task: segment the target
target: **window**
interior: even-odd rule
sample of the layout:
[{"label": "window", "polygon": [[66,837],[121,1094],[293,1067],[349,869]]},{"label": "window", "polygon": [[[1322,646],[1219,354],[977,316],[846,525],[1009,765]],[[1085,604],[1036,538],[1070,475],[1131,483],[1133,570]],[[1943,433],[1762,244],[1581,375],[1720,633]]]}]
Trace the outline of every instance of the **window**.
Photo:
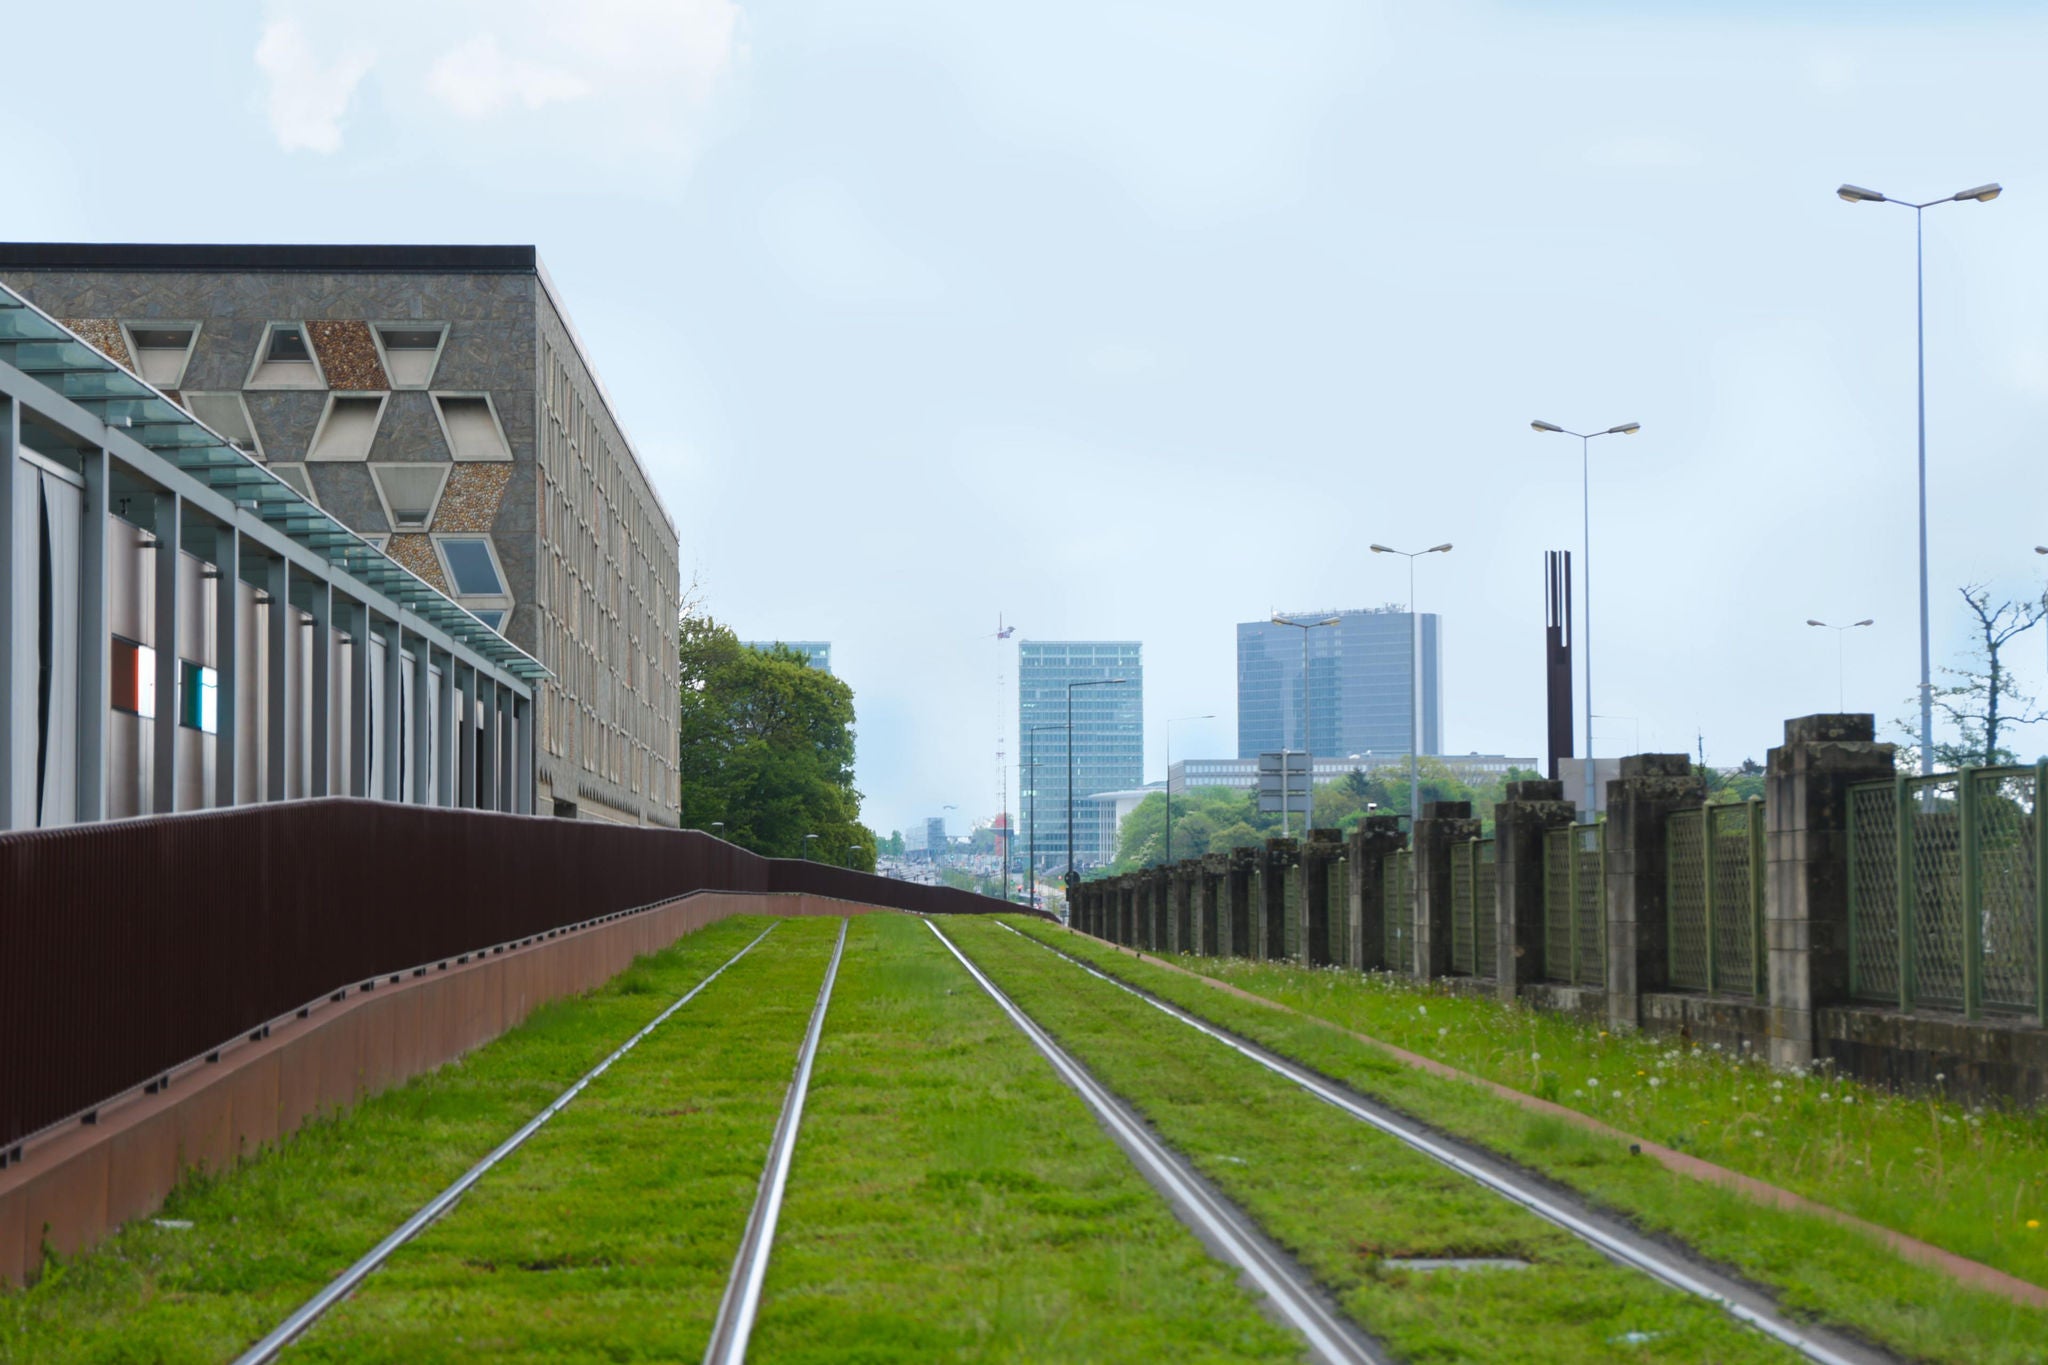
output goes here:
[{"label": "window", "polygon": [[244,452],[260,459],[262,452],[246,404],[239,393],[195,393],[189,391],[183,394],[184,406],[200,421]]},{"label": "window", "polygon": [[388,548],[389,535],[380,533],[363,533],[360,538],[367,544],[382,552],[386,552]]},{"label": "window", "polygon": [[452,467],[448,464],[405,464],[379,463],[371,466],[370,471],[391,526],[401,530],[422,530],[429,524]]},{"label": "window", "polygon": [[434,394],[434,400],[448,444],[454,458],[459,461],[508,461],[512,456],[490,400],[486,395]]},{"label": "window", "polygon": [[110,655],[110,689],[112,710],[152,719],[155,714],[155,656],[152,648],[115,636],[112,640]]},{"label": "window", "polygon": [[197,324],[181,323],[140,323],[126,326],[129,347],[141,378],[159,389],[173,389],[179,387],[197,336]]},{"label": "window", "polygon": [[181,686],[180,690],[179,725],[211,735],[218,732],[218,673],[213,669],[188,660],[180,660]]},{"label": "window", "polygon": [[399,388],[426,388],[433,378],[448,329],[441,325],[398,324],[376,326],[372,329],[392,384]]},{"label": "window", "polygon": [[492,629],[502,633],[502,623],[508,613],[502,610],[492,609],[482,609],[472,612],[480,621]]},{"label": "window", "polygon": [[364,461],[368,458],[386,402],[386,394],[336,394],[331,395],[307,456],[308,461]]},{"label": "window", "polygon": [[245,387],[259,389],[323,388],[325,384],[302,325],[297,323],[272,323],[267,327]]},{"label": "window", "polygon": [[298,463],[278,463],[269,466],[271,472],[300,495],[317,506],[318,500],[308,477],[306,465]]},{"label": "window", "polygon": [[493,630],[501,630],[513,604],[502,569],[488,537],[473,535],[444,535],[432,537],[452,596]]}]

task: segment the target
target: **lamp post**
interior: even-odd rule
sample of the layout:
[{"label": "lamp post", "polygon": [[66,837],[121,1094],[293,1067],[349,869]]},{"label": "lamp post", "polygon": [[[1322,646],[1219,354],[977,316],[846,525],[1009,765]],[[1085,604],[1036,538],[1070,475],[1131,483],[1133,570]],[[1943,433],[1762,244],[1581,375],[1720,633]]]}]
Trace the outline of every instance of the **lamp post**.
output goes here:
[{"label": "lamp post", "polygon": [[1408,612],[1411,624],[1411,652],[1409,674],[1409,701],[1411,716],[1411,732],[1409,738],[1409,762],[1411,782],[1411,830],[1419,817],[1419,750],[1422,741],[1419,702],[1420,640],[1420,620],[1415,601],[1415,560],[1423,555],[1449,552],[1454,547],[1447,542],[1416,552],[1405,552],[1376,543],[1369,547],[1373,553],[1402,555],[1408,560],[1409,578]]},{"label": "lamp post", "polygon": [[802,845],[804,860],[812,860],[811,851],[811,842],[821,837],[814,833],[804,834]]},{"label": "lamp post", "polygon": [[1918,400],[1918,497],[1921,741],[1921,771],[1924,776],[1933,772],[1932,705],[1927,508],[1926,421],[1924,346],[1924,243],[1922,223],[1924,209],[1941,203],[1970,201],[1988,203],[2001,194],[2001,186],[1993,182],[1922,203],[1891,199],[1879,192],[1845,183],[1836,190],[1839,197],[1850,203],[1895,203],[1914,210],[1916,242],[1916,365]]},{"label": "lamp post", "polygon": [[857,843],[853,844],[849,844],[846,851],[848,868],[852,870],[854,857],[863,849],[864,845]]},{"label": "lamp post", "polygon": [[1038,908],[1036,888],[1036,805],[1037,791],[1035,783],[1035,741],[1030,737],[1037,733],[1062,728],[1058,723],[1027,727],[1024,738],[1026,753],[1026,785],[1030,799],[1030,812],[1029,821],[1031,828],[1028,857],[1030,882],[1029,903],[1034,910]]},{"label": "lamp post", "polygon": [[1817,627],[1830,629],[1836,631],[1838,644],[1838,713],[1844,706],[1845,689],[1844,638],[1848,630],[1874,625],[1874,619],[1868,618],[1845,625],[1835,625],[1814,619],[1807,619],[1806,624],[1810,627]]},{"label": "lamp post", "polygon": [[[1302,675],[1303,719],[1302,738],[1305,772],[1305,789],[1304,838],[1313,827],[1313,754],[1310,729],[1309,650],[1309,630],[1337,625],[1342,618],[1333,616],[1311,621],[1298,620],[1276,614],[1271,619],[1272,624],[1293,627],[1302,630]],[[1283,826],[1283,837],[1287,837],[1287,775],[1283,733],[1281,783]]]},{"label": "lamp post", "polygon": [[714,836],[723,840],[723,831],[725,827],[725,821],[712,821],[711,828],[715,831],[720,831]]},{"label": "lamp post", "polygon": [[1067,881],[1070,886],[1076,875],[1074,843],[1073,806],[1074,802],[1073,777],[1072,716],[1073,693],[1076,688],[1127,683],[1126,677],[1077,681],[1066,684],[1066,706],[1065,739],[1067,776],[1066,789],[1066,825]]},{"label": "lamp post", "polygon": [[1580,651],[1584,659],[1586,727],[1583,818],[1590,823],[1596,819],[1596,788],[1592,734],[1592,672],[1590,642],[1590,478],[1589,445],[1592,438],[1615,434],[1636,434],[1641,424],[1633,422],[1617,425],[1601,431],[1581,433],[1537,419],[1530,424],[1539,432],[1573,435],[1582,441],[1582,550],[1581,577],[1583,606],[1579,636]]},{"label": "lamp post", "polygon": [[1166,723],[1167,742],[1166,787],[1165,791],[1166,805],[1166,849],[1165,864],[1170,866],[1173,862],[1172,853],[1171,754],[1172,726],[1182,721],[1215,719],[1214,713],[1169,718]]}]

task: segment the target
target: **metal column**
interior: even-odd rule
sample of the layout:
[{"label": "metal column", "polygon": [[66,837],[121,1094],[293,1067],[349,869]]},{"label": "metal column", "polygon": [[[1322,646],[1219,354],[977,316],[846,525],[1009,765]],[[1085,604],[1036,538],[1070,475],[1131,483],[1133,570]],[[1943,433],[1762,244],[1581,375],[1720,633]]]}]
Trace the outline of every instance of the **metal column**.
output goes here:
[{"label": "metal column", "polygon": [[[215,550],[215,654],[217,681],[217,721],[215,739],[215,768],[212,806],[224,808],[236,805],[238,756],[237,745],[243,675],[239,655],[239,614],[240,534],[233,526],[218,529]],[[92,521],[92,511],[88,509],[88,526]]]},{"label": "metal column", "polygon": [[265,635],[267,650],[266,707],[266,766],[264,800],[281,801],[288,797],[290,713],[288,680],[290,647],[292,637],[289,592],[291,574],[288,560],[278,556],[266,564],[266,608]]},{"label": "metal column", "polygon": [[514,784],[512,809],[517,813],[532,814],[534,789],[534,752],[533,699],[515,697],[513,701],[514,745]]},{"label": "metal column", "polygon": [[497,810],[498,774],[497,740],[498,734],[498,689],[494,679],[482,678],[477,681],[483,713],[477,736],[478,754],[476,785],[476,805],[478,809]]},{"label": "metal column", "polygon": [[15,603],[14,599],[24,548],[15,544],[15,509],[20,423],[19,403],[0,395],[0,569],[5,571],[0,580],[0,830],[15,828],[18,819],[13,807],[13,774],[16,769],[12,718],[16,712]]},{"label": "metal column", "polygon": [[401,799],[400,742],[403,725],[401,704],[400,669],[404,632],[398,622],[392,621],[383,634],[385,649],[383,669],[384,703],[377,740],[380,753],[382,774],[381,790],[372,794],[384,800],[397,801]]},{"label": "metal column", "polygon": [[479,807],[477,777],[479,764],[477,722],[478,680],[475,668],[464,666],[459,703],[461,714],[459,725],[457,803],[461,808],[472,809]]},{"label": "metal column", "polygon": [[80,625],[77,727],[76,817],[81,823],[102,820],[106,813],[106,745],[111,716],[110,695],[110,660],[111,642],[106,567],[109,503],[109,455],[103,448],[86,451],[81,459],[84,476],[84,523],[81,529],[79,595]]},{"label": "metal column", "polygon": [[347,794],[358,797],[369,797],[370,747],[374,722],[370,712],[370,693],[369,670],[371,620],[367,603],[353,603],[350,618],[351,651],[350,672],[349,779]]},{"label": "metal column", "polygon": [[175,812],[178,787],[177,746],[181,708],[179,638],[180,615],[179,560],[182,525],[182,499],[174,492],[157,493],[155,500],[154,609],[156,714],[153,724],[154,773],[151,812],[159,815]]},{"label": "metal column", "polygon": [[307,796],[325,797],[333,792],[333,759],[334,690],[332,684],[333,606],[332,583],[322,579],[313,584],[309,602],[313,635],[311,651],[309,688],[311,697],[312,729],[309,745]]},{"label": "metal column", "polygon": [[424,635],[415,639],[413,667],[412,724],[412,742],[408,755],[412,784],[411,801],[420,804],[427,804],[431,750],[428,742],[429,728],[429,708],[431,700],[430,646]]},{"label": "metal column", "polygon": [[460,744],[457,731],[455,674],[457,665],[453,655],[443,655],[440,686],[438,699],[439,717],[435,758],[437,803],[444,808],[457,805],[456,774]]}]

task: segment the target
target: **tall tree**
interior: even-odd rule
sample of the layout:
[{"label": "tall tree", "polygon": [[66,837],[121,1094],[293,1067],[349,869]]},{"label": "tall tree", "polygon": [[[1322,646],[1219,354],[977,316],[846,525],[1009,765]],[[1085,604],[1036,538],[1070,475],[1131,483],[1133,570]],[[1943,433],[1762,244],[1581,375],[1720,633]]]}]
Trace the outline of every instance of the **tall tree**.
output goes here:
[{"label": "tall tree", "polygon": [[860,793],[853,787],[854,713],[852,691],[845,682],[808,665],[802,655],[783,647],[762,651],[741,644],[732,631],[697,607],[680,618],[678,640],[680,691],[679,764],[682,823],[685,828],[708,828],[721,821],[726,839],[769,856],[813,858],[873,870],[877,837],[859,822]]},{"label": "tall tree", "polygon": [[1934,690],[1934,705],[1956,729],[1957,739],[1935,744],[1936,766],[1994,765],[2015,763],[2016,755],[2004,744],[2012,729],[2048,719],[2033,697],[2020,690],[2001,654],[2005,646],[2043,620],[2044,604],[2029,600],[2007,601],[1992,605],[1989,589],[1980,584],[1959,589],[1974,619],[1973,666],[1940,670],[1953,681]]}]

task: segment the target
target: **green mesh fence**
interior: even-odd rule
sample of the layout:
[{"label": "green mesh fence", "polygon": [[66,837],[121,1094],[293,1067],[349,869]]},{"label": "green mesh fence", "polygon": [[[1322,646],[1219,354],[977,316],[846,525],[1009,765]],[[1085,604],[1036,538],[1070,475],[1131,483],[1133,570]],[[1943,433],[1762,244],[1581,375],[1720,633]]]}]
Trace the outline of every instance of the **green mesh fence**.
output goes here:
[{"label": "green mesh fence", "polygon": [[1569,827],[1572,843],[1574,925],[1576,933],[1575,959],[1576,963],[1575,982],[1583,986],[1600,987],[1605,985],[1605,964],[1604,825],[1578,825]]},{"label": "green mesh fence", "polygon": [[1986,1009],[2027,1011],[2035,1008],[2038,916],[2036,903],[2037,809],[2036,773],[2031,769],[1985,769],[1970,775],[1975,800],[1973,842],[1981,934],[1981,1001]]},{"label": "green mesh fence", "polygon": [[1762,920],[1762,802],[1753,800],[1739,805],[1707,806],[1709,922],[1713,945],[1713,989],[1719,993],[1749,996],[1759,992],[1760,960],[1757,950]]},{"label": "green mesh fence", "polygon": [[1960,1009],[1964,1006],[1964,977],[1960,782],[1954,773],[1909,780],[1906,785],[1903,826],[1907,839],[1912,880],[1913,922],[1909,938],[1913,954],[1917,1001],[1924,1004]]},{"label": "green mesh fence", "polygon": [[1453,846],[1450,851],[1451,937],[1451,968],[1454,973],[1473,975],[1476,969],[1476,942],[1474,894],[1476,845],[1470,841]]},{"label": "green mesh fence", "polygon": [[1544,944],[1543,980],[1561,983],[1571,982],[1574,943],[1572,907],[1574,903],[1572,890],[1573,834],[1569,827],[1561,827],[1545,831],[1544,870]]},{"label": "green mesh fence", "polygon": [[1857,784],[1848,789],[1850,936],[1851,948],[1851,992],[1856,998],[1896,1004],[1900,998],[1900,974],[1896,782]]},{"label": "green mesh fence", "polygon": [[1474,846],[1477,858],[1474,879],[1476,950],[1475,957],[1476,974],[1483,977],[1494,977],[1497,971],[1498,945],[1498,904],[1496,850],[1495,839],[1487,838],[1478,841]]},{"label": "green mesh fence", "polygon": [[1412,973],[1414,965],[1414,913],[1412,851],[1403,849],[1383,860],[1383,911],[1386,964],[1388,970],[1401,973]]},{"label": "green mesh fence", "polygon": [[1689,811],[1673,813],[1666,826],[1666,899],[1668,919],[1668,976],[1674,989],[1710,990],[1708,884],[1703,819]]}]

